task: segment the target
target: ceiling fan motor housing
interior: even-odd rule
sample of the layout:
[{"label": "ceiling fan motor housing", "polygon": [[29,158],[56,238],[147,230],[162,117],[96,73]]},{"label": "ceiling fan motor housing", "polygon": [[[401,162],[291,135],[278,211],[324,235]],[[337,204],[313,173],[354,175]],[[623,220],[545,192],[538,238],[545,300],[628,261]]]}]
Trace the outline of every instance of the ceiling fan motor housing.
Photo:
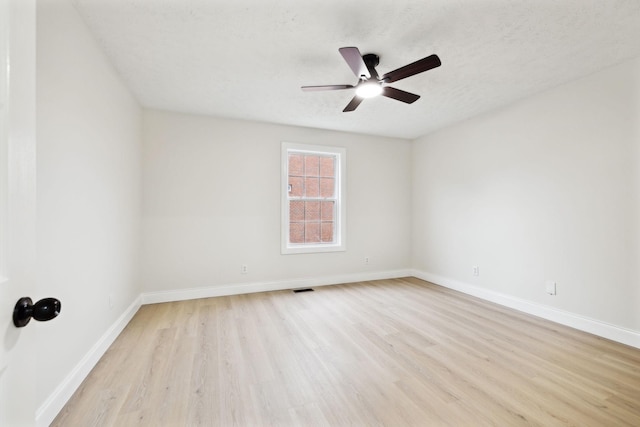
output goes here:
[{"label": "ceiling fan motor housing", "polygon": [[362,56],[364,62],[371,75],[376,77],[377,79],[377,72],[375,71],[375,67],[379,66],[379,61],[380,59],[378,55],[374,54],[366,54]]}]

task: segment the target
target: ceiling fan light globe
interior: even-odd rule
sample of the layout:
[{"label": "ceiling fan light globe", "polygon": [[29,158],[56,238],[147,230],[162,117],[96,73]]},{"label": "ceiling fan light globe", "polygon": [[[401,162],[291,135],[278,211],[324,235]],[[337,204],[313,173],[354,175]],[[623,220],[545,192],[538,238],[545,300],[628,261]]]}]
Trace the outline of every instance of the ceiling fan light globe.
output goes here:
[{"label": "ceiling fan light globe", "polygon": [[366,82],[359,84],[356,90],[356,95],[362,98],[370,98],[378,96],[382,93],[382,87],[379,83],[375,82]]}]

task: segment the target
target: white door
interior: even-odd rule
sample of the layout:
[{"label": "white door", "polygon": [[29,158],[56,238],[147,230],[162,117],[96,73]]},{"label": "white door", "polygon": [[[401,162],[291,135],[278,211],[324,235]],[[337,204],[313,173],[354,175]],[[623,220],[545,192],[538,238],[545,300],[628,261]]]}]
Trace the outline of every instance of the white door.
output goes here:
[{"label": "white door", "polygon": [[12,322],[13,308],[20,297],[35,297],[35,225],[35,73],[35,0],[0,0],[0,427],[35,426],[35,351],[40,350],[34,342],[36,335],[33,321],[23,328],[16,328]]}]

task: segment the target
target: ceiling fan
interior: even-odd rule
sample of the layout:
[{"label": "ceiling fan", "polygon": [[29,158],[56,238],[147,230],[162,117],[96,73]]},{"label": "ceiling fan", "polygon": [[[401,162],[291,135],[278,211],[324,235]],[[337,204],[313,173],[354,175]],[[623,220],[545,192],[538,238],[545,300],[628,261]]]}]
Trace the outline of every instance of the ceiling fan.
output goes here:
[{"label": "ceiling fan", "polygon": [[438,56],[434,54],[387,73],[380,77],[375,69],[379,62],[379,56],[375,54],[361,54],[357,47],[342,47],[339,51],[353,72],[360,80],[354,85],[336,85],[304,86],[300,88],[305,91],[356,89],[356,94],[342,112],[354,111],[364,99],[380,95],[410,104],[418,100],[421,96],[388,86],[386,85],[440,66],[441,62]]}]

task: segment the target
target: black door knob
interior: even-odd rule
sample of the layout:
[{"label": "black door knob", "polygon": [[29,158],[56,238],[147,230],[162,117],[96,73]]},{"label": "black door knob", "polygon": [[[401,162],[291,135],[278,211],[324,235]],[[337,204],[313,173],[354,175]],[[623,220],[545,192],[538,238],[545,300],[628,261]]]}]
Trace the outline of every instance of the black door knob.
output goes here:
[{"label": "black door knob", "polygon": [[28,324],[32,317],[38,321],[47,321],[59,316],[61,309],[61,303],[58,299],[52,298],[44,298],[33,304],[31,298],[27,297],[23,297],[16,303],[13,314],[13,322],[16,327],[23,327]]}]

